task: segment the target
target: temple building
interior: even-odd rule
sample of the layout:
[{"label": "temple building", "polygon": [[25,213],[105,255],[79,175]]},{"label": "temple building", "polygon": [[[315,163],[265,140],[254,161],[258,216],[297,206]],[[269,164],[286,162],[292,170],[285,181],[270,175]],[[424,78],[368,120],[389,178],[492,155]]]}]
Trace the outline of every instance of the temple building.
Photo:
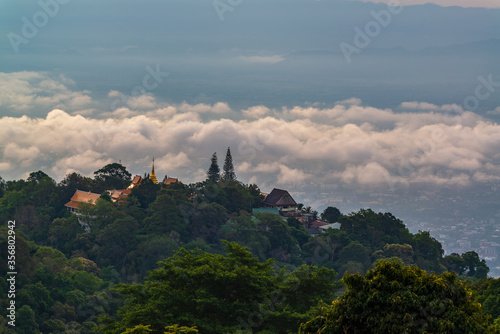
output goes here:
[{"label": "temple building", "polygon": [[134,189],[132,188],[139,186],[142,181],[142,177],[139,175],[135,175],[131,183],[127,188],[128,189]]},{"label": "temple building", "polygon": [[163,184],[167,185],[167,186],[171,184],[178,183],[179,183],[179,182],[178,178],[174,178],[166,176],[165,176],[163,180]]},{"label": "temple building", "polygon": [[158,184],[158,181],[155,173],[154,162],[154,157],[153,160],[152,171],[151,173],[149,177],[149,178],[153,183]]},{"label": "temple building", "polygon": [[68,210],[69,211],[77,215],[79,214],[78,210],[81,203],[88,203],[91,205],[95,205],[97,201],[100,197],[102,195],[94,193],[88,191],[76,190],[76,191],[73,196],[69,202],[65,204],[65,206]]}]

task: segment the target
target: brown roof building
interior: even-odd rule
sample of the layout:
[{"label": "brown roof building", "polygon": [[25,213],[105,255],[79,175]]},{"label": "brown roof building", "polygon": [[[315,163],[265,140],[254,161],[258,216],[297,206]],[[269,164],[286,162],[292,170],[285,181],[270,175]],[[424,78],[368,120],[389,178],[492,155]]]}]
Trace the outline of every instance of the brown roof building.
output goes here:
[{"label": "brown roof building", "polygon": [[76,213],[81,203],[88,203],[92,205],[95,205],[97,201],[100,197],[102,195],[94,193],[85,191],[77,190],[71,199],[70,202],[66,203],[65,205],[70,212]]},{"label": "brown roof building", "polygon": [[138,186],[142,181],[142,177],[140,175],[136,175],[133,179],[131,183],[128,187],[127,189],[131,189]]},{"label": "brown roof building", "polygon": [[275,188],[264,198],[263,203],[264,207],[278,208],[281,211],[292,211],[296,210],[297,204],[290,194],[285,190]]},{"label": "brown roof building", "polygon": [[165,177],[164,181],[162,182],[166,185],[169,185],[174,183],[178,183],[179,182],[178,178]]},{"label": "brown roof building", "polygon": [[108,190],[108,192],[110,195],[112,202],[116,202],[123,203],[128,196],[129,195],[130,195],[132,191],[130,187],[124,190]]}]

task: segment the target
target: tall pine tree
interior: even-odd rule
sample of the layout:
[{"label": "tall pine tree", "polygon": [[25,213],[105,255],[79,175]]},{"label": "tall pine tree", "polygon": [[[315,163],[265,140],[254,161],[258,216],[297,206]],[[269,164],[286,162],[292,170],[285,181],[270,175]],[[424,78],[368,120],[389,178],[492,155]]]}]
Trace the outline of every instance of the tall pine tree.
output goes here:
[{"label": "tall pine tree", "polygon": [[222,179],[227,180],[236,180],[236,176],[234,170],[230,148],[228,147],[226,155],[225,162],[223,168],[223,174]]},{"label": "tall pine tree", "polygon": [[213,153],[211,160],[211,164],[207,172],[207,178],[216,182],[218,182],[220,178],[220,169],[218,165],[216,152]]}]

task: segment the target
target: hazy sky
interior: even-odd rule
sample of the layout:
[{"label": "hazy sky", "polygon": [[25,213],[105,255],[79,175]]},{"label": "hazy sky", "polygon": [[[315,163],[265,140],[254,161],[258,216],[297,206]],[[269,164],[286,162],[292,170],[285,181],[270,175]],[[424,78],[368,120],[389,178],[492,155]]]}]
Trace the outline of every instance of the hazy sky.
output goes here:
[{"label": "hazy sky", "polygon": [[456,6],[468,8],[500,8],[500,2],[496,0],[364,0],[364,2],[383,3],[393,5],[400,4],[406,6],[417,5],[430,4],[434,4],[445,7],[450,6]]},{"label": "hazy sky", "polygon": [[203,180],[212,153],[216,150],[222,163],[227,146],[232,149],[237,175],[244,182],[257,182],[266,192],[275,187],[292,189],[321,185],[325,192],[338,186],[375,186],[383,192],[423,183],[439,186],[492,185],[500,180],[500,73],[500,8],[499,1],[464,0],[402,1],[403,5],[339,0],[244,0],[238,1],[160,0],[49,0],[38,2],[0,2],[0,175],[5,179],[19,179],[40,168],[58,181],[72,170],[88,175],[108,163],[120,160],[134,175],[148,172],[154,155],[157,174],[178,177],[186,183]]}]

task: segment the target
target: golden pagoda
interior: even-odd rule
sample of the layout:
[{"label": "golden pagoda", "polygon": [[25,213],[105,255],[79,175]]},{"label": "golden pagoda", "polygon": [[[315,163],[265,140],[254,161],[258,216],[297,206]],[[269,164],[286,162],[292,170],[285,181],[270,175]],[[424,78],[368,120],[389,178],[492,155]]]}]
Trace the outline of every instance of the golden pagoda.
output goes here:
[{"label": "golden pagoda", "polygon": [[158,184],[158,182],[157,178],[155,174],[154,163],[154,157],[153,159],[152,171],[149,178],[149,179],[153,181],[153,183]]}]

